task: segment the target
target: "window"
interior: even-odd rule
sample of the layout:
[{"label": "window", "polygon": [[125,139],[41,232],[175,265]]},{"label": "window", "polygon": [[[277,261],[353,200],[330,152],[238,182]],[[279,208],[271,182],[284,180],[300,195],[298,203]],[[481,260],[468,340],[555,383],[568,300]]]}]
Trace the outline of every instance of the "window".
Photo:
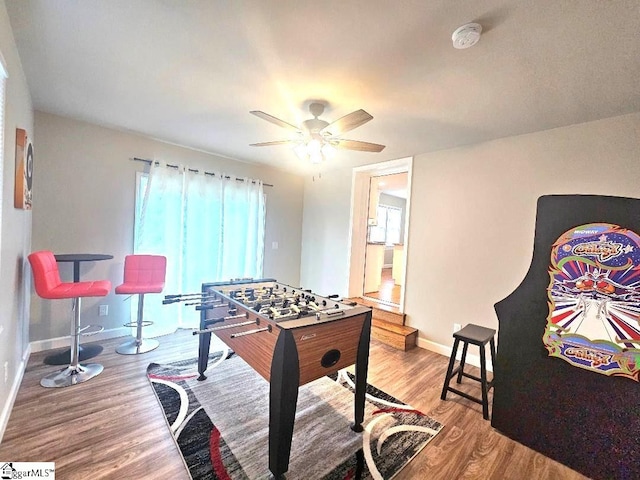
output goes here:
[{"label": "window", "polygon": [[[261,278],[263,267],[265,214],[265,198],[261,182],[248,179],[238,180],[233,176],[207,174],[184,167],[175,168],[154,163],[149,174],[137,173],[134,233],[134,253],[166,255],[167,259],[165,290],[170,294],[200,292],[202,283],[240,278]],[[198,324],[199,312],[193,309],[173,309],[150,297],[145,303],[145,317],[153,312],[154,324],[147,330],[152,336],[172,332],[177,326],[192,327]]]},{"label": "window", "polygon": [[401,243],[402,234],[401,230],[402,222],[402,209],[395,207],[380,204],[377,208],[377,225],[370,227],[369,234],[369,242],[376,243],[383,243],[390,245]]}]

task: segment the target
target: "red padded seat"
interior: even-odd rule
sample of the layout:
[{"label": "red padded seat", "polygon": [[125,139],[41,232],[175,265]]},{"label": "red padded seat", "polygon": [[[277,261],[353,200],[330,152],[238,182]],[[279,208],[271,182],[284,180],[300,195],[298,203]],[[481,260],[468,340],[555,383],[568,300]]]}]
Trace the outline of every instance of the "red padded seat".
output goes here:
[{"label": "red padded seat", "polygon": [[80,329],[80,297],[100,297],[108,295],[111,289],[111,282],[107,280],[76,282],[61,282],[58,266],[53,253],[45,250],[31,253],[28,258],[32,269],[36,293],[41,297],[47,299],[73,299],[73,305],[74,317],[71,326],[71,346],[70,365],[64,369],[45,376],[41,381],[41,385],[47,387],[62,387],[84,382],[97,375],[103,370],[102,365],[96,364],[81,365],[78,358]]},{"label": "red padded seat", "polygon": [[106,296],[111,289],[111,282],[106,280],[78,282],[61,282],[58,266],[53,253],[49,251],[38,251],[30,254],[28,258],[33,272],[35,289],[37,294],[42,298],[49,299],[64,299],[82,297],[93,297]]},{"label": "red padded seat", "polygon": [[123,283],[115,288],[115,294],[130,294],[161,293],[164,288],[166,272],[166,257],[157,255],[128,255],[125,258]]},{"label": "red padded seat", "polygon": [[138,354],[150,351],[158,347],[159,343],[156,339],[142,339],[142,327],[151,325],[153,322],[143,320],[144,294],[151,293],[162,293],[165,284],[167,259],[163,255],[133,254],[125,256],[124,267],[124,278],[123,283],[115,288],[116,294],[139,295],[138,304],[137,320],[123,325],[130,327],[136,327],[136,337],[117,347],[116,352],[122,354]]}]

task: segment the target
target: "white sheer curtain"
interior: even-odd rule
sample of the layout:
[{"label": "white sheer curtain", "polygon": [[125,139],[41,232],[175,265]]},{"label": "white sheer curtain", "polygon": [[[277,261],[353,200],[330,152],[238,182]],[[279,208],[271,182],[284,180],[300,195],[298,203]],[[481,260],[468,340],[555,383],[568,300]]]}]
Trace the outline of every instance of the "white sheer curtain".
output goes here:
[{"label": "white sheer curtain", "polygon": [[[263,257],[264,249],[263,241],[264,237],[264,199],[262,182],[244,178],[242,182],[227,180],[224,184],[222,196],[222,222],[224,226],[221,245],[221,257],[218,270],[218,278],[222,279],[235,278],[256,278],[262,276]],[[263,248],[256,249],[252,247],[259,243]]]},{"label": "white sheer curtain", "polygon": [[[262,182],[246,178],[239,182],[232,176],[208,174],[154,164],[151,168],[140,214],[136,220],[136,234],[135,253],[155,253],[167,256],[167,276],[164,294],[200,292],[202,282],[218,281],[241,277],[261,278],[263,261],[265,206]],[[197,327],[200,314],[192,307],[185,307],[181,304],[161,305],[163,295],[147,295],[145,299],[145,319],[154,321],[154,325],[146,328],[145,333],[149,336],[169,333],[180,327]]]}]

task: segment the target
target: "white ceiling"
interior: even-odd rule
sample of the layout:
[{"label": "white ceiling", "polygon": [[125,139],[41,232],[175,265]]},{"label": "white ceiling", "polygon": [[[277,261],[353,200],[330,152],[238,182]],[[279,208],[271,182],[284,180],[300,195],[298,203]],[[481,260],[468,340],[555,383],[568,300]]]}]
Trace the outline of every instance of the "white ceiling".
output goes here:
[{"label": "white ceiling", "polygon": [[[5,0],[35,109],[142,134],[243,161],[267,164],[298,173],[311,171],[288,147],[249,147],[251,143],[291,138],[288,131],[249,114],[249,110],[261,110],[295,125],[308,118],[309,99],[322,99],[330,104],[321,118],[331,121],[362,107],[375,118],[343,137],[388,145],[382,153],[341,151],[324,168],[360,165],[640,111],[640,2],[636,0],[479,0],[460,2],[449,0],[290,0],[205,1],[153,0]],[[467,22],[479,22],[485,31],[478,45],[460,51],[452,48],[451,33]]]},{"label": "white ceiling", "polygon": [[407,198],[408,174],[406,172],[400,173],[377,176],[378,180],[378,192],[405,199]]}]

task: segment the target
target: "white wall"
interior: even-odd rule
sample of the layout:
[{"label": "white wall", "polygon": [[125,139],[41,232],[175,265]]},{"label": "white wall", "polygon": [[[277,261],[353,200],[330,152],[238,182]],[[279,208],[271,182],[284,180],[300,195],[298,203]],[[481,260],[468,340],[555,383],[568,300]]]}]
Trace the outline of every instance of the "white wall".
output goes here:
[{"label": "white wall", "polygon": [[[29,307],[26,292],[30,291],[30,276],[25,262],[30,248],[32,215],[30,211],[14,209],[14,189],[16,128],[24,128],[34,139],[33,112],[30,95],[11,29],[4,1],[0,1],[0,52],[5,60],[9,76],[6,87],[6,103],[3,156],[0,173],[2,225],[1,229],[0,278],[0,356],[0,440],[18,387],[23,369],[23,363],[28,352],[28,329]],[[7,368],[8,378],[5,382],[5,363]],[[37,157],[37,138],[34,143]]]},{"label": "white wall", "polygon": [[[547,194],[602,194],[640,198],[640,113],[623,116],[515,137],[506,138],[482,144],[416,156],[413,163],[412,202],[409,229],[405,309],[408,324],[419,329],[419,344],[423,346],[452,345],[452,323],[474,323],[493,328],[498,326],[493,305],[513,291],[523,279],[531,260],[537,197]],[[333,283],[343,295],[346,291],[342,275],[347,266],[351,174],[338,172],[323,173],[322,183],[331,187],[326,193],[320,184],[306,180],[301,282],[314,288],[326,285],[331,279],[322,276],[323,271],[338,279]],[[315,228],[319,223],[322,228],[321,235]]]},{"label": "white wall", "polygon": [[316,175],[305,179],[301,272],[301,286],[310,289],[321,295],[337,294],[343,296],[347,294],[348,289],[349,231],[352,177],[351,169],[337,169],[331,171],[323,172],[320,178]]},{"label": "white wall", "polygon": [[[265,187],[267,198],[264,274],[294,285],[299,284],[303,185],[303,179],[275,169],[252,165],[164,143],[143,137],[46,113],[36,112],[35,125],[38,140],[33,189],[33,250],[46,249],[59,253],[83,252],[113,254],[114,260],[81,265],[82,279],[109,279],[114,287],[122,282],[124,256],[132,252],[136,172],[145,170],[146,163],[133,161],[133,157],[159,160],[241,176],[261,179],[275,187]],[[37,341],[69,336],[70,320],[69,302],[42,300],[33,294],[31,306],[31,341]],[[99,324],[116,332],[129,317],[129,303],[112,291],[106,298],[83,300],[82,309],[83,324]],[[63,281],[72,279],[72,264],[60,264]],[[98,304],[107,304],[110,308],[108,317],[98,317]],[[278,242],[278,250],[272,250],[272,242]]]}]

